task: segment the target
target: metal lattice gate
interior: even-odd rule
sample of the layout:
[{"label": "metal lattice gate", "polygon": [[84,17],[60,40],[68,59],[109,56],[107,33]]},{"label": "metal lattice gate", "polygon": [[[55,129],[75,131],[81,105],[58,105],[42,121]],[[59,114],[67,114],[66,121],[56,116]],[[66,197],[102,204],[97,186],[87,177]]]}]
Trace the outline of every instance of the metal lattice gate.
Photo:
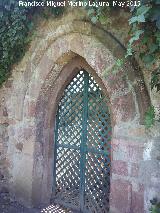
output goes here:
[{"label": "metal lattice gate", "polygon": [[76,75],[65,89],[62,97],[59,103],[56,119],[55,137],[54,170],[53,196],[54,202],[70,208],[75,209],[81,212],[100,213],[104,213],[108,212],[109,206],[110,176],[110,148],[111,128],[109,112],[106,98],[92,76],[83,70]]}]

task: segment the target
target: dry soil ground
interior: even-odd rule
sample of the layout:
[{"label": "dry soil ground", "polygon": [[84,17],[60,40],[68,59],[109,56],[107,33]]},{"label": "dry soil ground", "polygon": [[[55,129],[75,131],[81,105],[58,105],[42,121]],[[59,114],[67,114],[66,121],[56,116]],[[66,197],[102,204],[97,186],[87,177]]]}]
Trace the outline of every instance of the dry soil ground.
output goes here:
[{"label": "dry soil ground", "polygon": [[34,209],[36,208],[27,208],[23,206],[17,202],[12,200],[9,196],[8,193],[1,193],[0,196],[0,213],[73,213],[72,211],[66,210],[57,205],[51,205],[44,208]]}]

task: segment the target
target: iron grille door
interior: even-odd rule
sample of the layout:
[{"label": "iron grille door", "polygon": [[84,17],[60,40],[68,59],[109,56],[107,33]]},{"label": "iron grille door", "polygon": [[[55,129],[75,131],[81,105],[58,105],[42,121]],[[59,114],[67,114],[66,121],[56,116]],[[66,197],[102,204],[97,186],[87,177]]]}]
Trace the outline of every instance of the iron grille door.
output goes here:
[{"label": "iron grille door", "polygon": [[81,212],[96,213],[107,213],[109,205],[110,174],[110,150],[111,128],[109,112],[106,99],[98,85],[92,76],[82,69],[74,78],[73,78],[69,85],[65,88],[64,93],[59,103],[56,119],[54,157],[54,177],[53,190],[54,202]]}]

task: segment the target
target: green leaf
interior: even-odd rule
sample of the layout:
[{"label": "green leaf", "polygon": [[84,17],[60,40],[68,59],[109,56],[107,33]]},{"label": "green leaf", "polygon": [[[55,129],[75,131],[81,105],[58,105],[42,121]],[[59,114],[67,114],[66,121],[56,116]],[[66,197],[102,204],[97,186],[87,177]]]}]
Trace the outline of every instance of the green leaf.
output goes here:
[{"label": "green leaf", "polygon": [[153,72],[152,71],[151,80],[150,86],[151,84],[151,89],[156,88],[157,92],[160,91],[160,70],[158,69]]},{"label": "green leaf", "polygon": [[127,58],[129,56],[133,55],[132,51],[133,52],[132,46],[129,44],[127,48],[127,54],[126,52],[125,58]]},{"label": "green leaf", "polygon": [[159,38],[160,38],[160,31],[157,31],[155,34],[156,37]]},{"label": "green leaf", "polygon": [[96,16],[94,16],[91,18],[91,22],[95,24],[96,24],[98,20]]},{"label": "green leaf", "polygon": [[153,55],[147,54],[149,55],[145,55],[142,59],[144,63],[149,64],[153,63],[155,58],[154,57]]},{"label": "green leaf", "polygon": [[119,67],[123,67],[122,66],[124,63],[124,59],[119,59],[116,61],[116,65]]},{"label": "green leaf", "polygon": [[153,21],[156,20],[159,15],[160,15],[159,10],[160,12],[160,6],[155,6],[157,7],[153,7],[150,12],[151,12],[150,15],[151,13],[151,18]]},{"label": "green leaf", "polygon": [[145,33],[141,41],[143,45],[144,44],[147,44],[149,40],[150,37],[147,35]]},{"label": "green leaf", "polygon": [[158,48],[158,45],[153,43],[149,46],[149,54],[151,54],[155,52]]},{"label": "green leaf", "polygon": [[145,5],[141,5],[143,6],[138,7],[137,12],[136,11],[137,16],[146,14],[151,8],[151,7]]},{"label": "green leaf", "polygon": [[102,25],[108,23],[109,23],[109,18],[108,17],[104,15],[100,15],[99,18],[99,20]]},{"label": "green leaf", "polygon": [[88,10],[87,15],[90,16],[94,14],[95,12],[96,11],[92,8]]},{"label": "green leaf", "polygon": [[140,22],[145,22],[145,17],[142,13],[142,15],[139,15],[137,18],[137,22],[142,23]]},{"label": "green leaf", "polygon": [[155,33],[156,41],[159,45],[160,48],[160,31],[158,31]]},{"label": "green leaf", "polygon": [[136,22],[141,23],[145,22],[145,15],[151,8],[151,7],[144,5],[142,5],[142,6],[138,8],[136,12],[136,16],[134,16],[130,19],[129,20],[129,24],[132,24]]},{"label": "green leaf", "polygon": [[143,22],[141,23],[145,22],[145,17],[142,13],[142,15],[131,17],[133,18],[129,19],[129,23],[130,25],[136,22],[140,23]]},{"label": "green leaf", "polygon": [[154,106],[150,106],[146,112],[145,115],[145,127],[148,128],[149,128],[154,125],[155,121],[155,111]]},{"label": "green leaf", "polygon": [[159,30],[160,30],[160,15],[159,18],[156,22],[156,25]]},{"label": "green leaf", "polygon": [[134,33],[136,34],[133,34],[132,38],[129,40],[129,44],[132,45],[134,41],[135,41],[139,40],[140,36],[145,32],[142,30],[138,30]]},{"label": "green leaf", "polygon": [[136,22],[137,22],[137,16],[132,17],[130,20],[129,18],[129,23],[130,25]]}]

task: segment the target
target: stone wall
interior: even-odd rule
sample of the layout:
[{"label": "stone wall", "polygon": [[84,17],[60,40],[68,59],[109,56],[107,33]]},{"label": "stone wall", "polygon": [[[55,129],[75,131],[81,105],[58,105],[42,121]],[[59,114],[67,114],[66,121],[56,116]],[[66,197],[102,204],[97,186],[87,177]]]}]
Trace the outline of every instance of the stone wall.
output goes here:
[{"label": "stone wall", "polygon": [[[56,112],[57,104],[66,85],[70,80],[76,70],[82,67],[92,74],[97,80],[110,100],[110,108],[112,115],[112,165],[110,207],[112,213],[137,213],[148,212],[149,204],[149,199],[160,195],[159,152],[160,128],[158,122],[148,133],[145,129],[143,121],[145,111],[152,101],[152,95],[147,89],[149,84],[149,80],[142,71],[139,70],[129,62],[115,75],[108,69],[113,66],[116,58],[122,57],[125,53],[124,47],[126,43],[127,25],[128,14],[119,13],[119,22],[113,13],[111,26],[105,27],[92,25],[87,19],[84,10],[75,10],[67,12],[64,17],[58,19],[40,20],[34,39],[31,43],[30,47],[22,61],[13,69],[11,77],[7,81],[0,90],[0,191],[9,190],[12,196],[26,205],[38,205],[44,203],[49,203],[52,192],[52,168],[54,139],[54,121]],[[158,106],[159,99],[157,95],[154,100]],[[108,72],[107,77],[104,76],[104,72]]]},{"label": "stone wall", "polygon": [[5,92],[4,94],[2,89],[1,88],[0,101],[0,191],[3,192],[8,192],[8,185],[9,175],[8,171],[9,163],[7,156],[8,142],[8,133],[7,128],[9,124],[8,121],[8,115],[5,100]]}]

